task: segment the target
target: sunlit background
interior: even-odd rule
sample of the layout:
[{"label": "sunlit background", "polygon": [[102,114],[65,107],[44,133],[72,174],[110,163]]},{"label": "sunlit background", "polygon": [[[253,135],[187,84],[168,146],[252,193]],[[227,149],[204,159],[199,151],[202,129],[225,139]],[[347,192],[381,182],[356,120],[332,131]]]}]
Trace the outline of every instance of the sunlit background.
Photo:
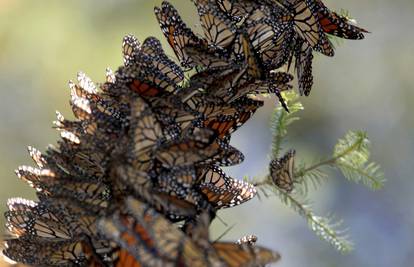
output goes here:
[{"label": "sunlit background", "polygon": [[[335,172],[330,172],[330,178],[323,188],[311,194],[318,214],[334,213],[337,218],[342,218],[355,245],[355,250],[346,256],[338,253],[327,243],[319,240],[308,228],[305,221],[274,197],[263,201],[253,200],[239,207],[220,212],[220,217],[229,225],[236,226],[222,238],[233,240],[245,234],[256,233],[260,244],[279,250],[283,258],[276,266],[285,267],[309,266],[314,267],[335,266],[339,267],[358,266],[413,266],[414,258],[414,178],[412,172],[414,168],[414,116],[409,107],[414,99],[414,34],[414,2],[410,0],[375,0],[357,1],[324,0],[327,5],[336,10],[344,8],[364,27],[373,32],[363,41],[345,41],[338,47],[334,58],[317,56],[314,63],[315,84],[310,98],[301,98],[306,110],[300,113],[302,119],[291,127],[286,148],[296,148],[298,161],[329,155],[336,141],[349,130],[366,130],[372,142],[372,159],[381,164],[388,180],[384,191],[372,192],[363,186],[350,183]],[[122,37],[129,33],[135,34],[141,41],[148,36],[157,36],[166,44],[153,14],[153,6],[162,1],[140,0],[46,1],[0,0],[0,173],[1,177],[0,192],[1,212],[5,211],[7,198],[18,196],[34,198],[34,191],[12,173],[18,165],[31,164],[26,148],[29,144],[44,151],[47,145],[56,141],[58,135],[50,126],[55,117],[55,109],[70,115],[68,80],[76,78],[77,71],[83,70],[96,82],[103,81],[106,66],[115,69],[122,64],[121,47]],[[271,138],[269,120],[275,101],[270,99],[265,106],[244,126],[236,133],[232,143],[246,155],[244,163],[228,170],[235,177],[266,175],[268,166]],[[189,0],[172,0],[188,24],[196,27],[197,22],[193,5]],[[212,238],[218,237],[227,227],[219,221],[214,223]]]}]

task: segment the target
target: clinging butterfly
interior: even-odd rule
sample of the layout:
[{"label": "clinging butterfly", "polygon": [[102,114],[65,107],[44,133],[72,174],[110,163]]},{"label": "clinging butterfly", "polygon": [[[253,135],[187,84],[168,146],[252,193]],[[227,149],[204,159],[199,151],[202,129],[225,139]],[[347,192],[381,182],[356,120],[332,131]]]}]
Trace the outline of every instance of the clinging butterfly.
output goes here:
[{"label": "clinging butterfly", "polygon": [[188,45],[198,45],[202,42],[182,20],[177,11],[170,3],[163,1],[161,8],[157,7],[156,6],[154,10],[162,31],[183,67],[192,67],[193,63],[191,59],[185,52],[183,48]]},{"label": "clinging butterfly", "polygon": [[206,0],[195,0],[195,2],[201,22],[205,37],[210,45],[216,46],[224,48],[228,47],[233,41],[235,37],[235,31],[233,27],[232,28],[233,22],[228,18],[227,18],[214,1]]},{"label": "clinging butterfly", "polygon": [[368,31],[362,28],[356,26],[350,23],[351,21],[347,18],[336,13],[328,9],[321,0],[315,0],[316,4],[318,8],[317,15],[318,13],[318,18],[324,32],[341,38],[357,40],[364,39],[364,33],[368,33]]},{"label": "clinging butterfly", "polygon": [[318,16],[316,12],[316,3],[312,0],[281,0],[282,3],[288,10],[292,12],[294,24],[294,28],[297,34],[303,39],[315,50],[322,53],[327,56],[334,56],[334,51],[332,45],[328,39],[321,26],[318,20]]},{"label": "clinging butterfly", "polygon": [[[308,96],[312,88],[313,82],[312,68],[313,52],[312,48],[310,47],[308,43],[295,36],[294,40],[293,38],[294,49],[293,53],[295,57],[295,69],[297,76],[300,94]],[[290,68],[290,61],[289,66]]]},{"label": "clinging butterfly", "polygon": [[293,189],[294,177],[294,164],[295,150],[289,150],[283,157],[279,159],[272,160],[270,164],[270,174],[272,179],[276,186],[290,193]]},{"label": "clinging butterfly", "polygon": [[[99,230],[106,236],[114,241],[119,248],[114,252],[118,254],[118,259],[114,266],[215,266],[219,266],[220,260],[216,257],[206,257],[203,250],[197,246],[193,241],[174,225],[169,222],[160,214],[142,202],[130,197],[126,200],[124,213],[117,212],[111,216],[103,219],[99,223]],[[128,261],[130,265],[125,265]]]},{"label": "clinging butterfly", "polygon": [[199,179],[201,179],[199,187],[201,191],[206,197],[211,204],[218,209],[223,208],[232,207],[243,203],[253,198],[256,194],[256,190],[254,186],[246,182],[234,179],[226,175],[218,166],[213,166],[208,168],[204,168],[199,170],[200,174]]}]

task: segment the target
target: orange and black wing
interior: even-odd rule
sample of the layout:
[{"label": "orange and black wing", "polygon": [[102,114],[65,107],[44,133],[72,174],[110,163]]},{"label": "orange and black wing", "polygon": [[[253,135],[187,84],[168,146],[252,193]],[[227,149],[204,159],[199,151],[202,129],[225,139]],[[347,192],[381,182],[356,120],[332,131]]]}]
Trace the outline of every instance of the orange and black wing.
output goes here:
[{"label": "orange and black wing", "polygon": [[188,68],[193,67],[193,63],[191,59],[185,52],[184,47],[188,45],[200,45],[202,42],[182,20],[176,9],[168,2],[163,2],[161,7],[156,7],[154,10],[162,31],[168,42],[175,53],[182,66]]},{"label": "orange and black wing", "polygon": [[256,190],[253,185],[243,181],[234,179],[225,174],[219,167],[213,166],[198,170],[200,173],[199,177],[200,183],[199,187],[201,191],[206,197],[211,204],[218,209],[223,208],[232,207],[243,203],[249,200],[255,196]]},{"label": "orange and black wing", "polygon": [[364,39],[364,33],[368,33],[368,31],[362,28],[356,26],[352,24],[350,20],[344,16],[342,16],[328,9],[321,0],[316,0],[317,8],[318,19],[321,26],[324,32],[338,37],[346,39],[359,40]]},{"label": "orange and black wing", "polygon": [[334,56],[334,51],[333,47],[319,23],[318,17],[316,9],[316,3],[312,0],[307,0],[303,1],[301,0],[291,1],[287,0],[283,2],[290,2],[287,7],[293,14],[295,32],[304,40],[315,50],[324,54],[328,56]]},{"label": "orange and black wing", "polygon": [[276,252],[259,246],[241,245],[233,243],[225,242],[214,242],[213,246],[217,253],[220,258],[230,267],[236,267],[259,266],[264,266],[268,264],[276,262],[280,260],[280,254]]},{"label": "orange and black wing", "polygon": [[214,1],[206,0],[193,0],[197,8],[205,38],[206,38],[209,45],[225,48],[229,47],[232,43],[235,37],[235,27],[233,27],[233,23],[220,9]]},{"label": "orange and black wing", "polygon": [[136,59],[135,60],[136,54],[137,56],[140,51],[140,44],[138,40],[135,36],[131,35],[127,35],[123,38],[122,49],[124,64],[126,66],[131,65]]},{"label": "orange and black wing", "polygon": [[313,58],[312,49],[307,43],[301,40],[297,40],[297,44],[294,51],[295,57],[295,68],[297,75],[299,87],[299,91],[301,95],[309,95],[312,88],[313,83],[312,66],[312,62]]},{"label": "orange and black wing", "polygon": [[290,193],[293,189],[294,177],[294,163],[295,151],[290,149],[283,157],[279,159],[272,160],[270,164],[270,174],[273,181],[275,185],[284,190]]}]

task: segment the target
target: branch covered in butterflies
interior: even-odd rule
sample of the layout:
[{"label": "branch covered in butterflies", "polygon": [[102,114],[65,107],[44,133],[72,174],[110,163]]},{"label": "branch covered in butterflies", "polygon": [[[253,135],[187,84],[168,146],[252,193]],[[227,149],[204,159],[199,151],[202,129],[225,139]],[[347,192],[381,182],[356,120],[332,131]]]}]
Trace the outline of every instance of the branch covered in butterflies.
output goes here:
[{"label": "branch covered in butterflies", "polygon": [[[179,66],[166,55],[159,40],[153,37],[146,38],[142,44],[132,35],[125,36],[122,47],[124,64],[115,71],[107,70],[105,83],[96,85],[83,73],[78,74],[77,83],[70,82],[71,107],[76,119],[67,121],[59,112],[54,123],[61,136],[56,146],[49,146],[44,154],[30,146],[29,153],[37,167],[21,166],[15,173],[37,191],[38,200],[9,199],[6,215],[6,226],[12,238],[7,239],[3,254],[14,261],[39,266],[259,266],[279,261],[280,255],[276,252],[255,244],[258,238],[250,234],[234,242],[213,241],[209,239],[209,227],[219,210],[243,204],[258,194],[253,184],[228,176],[220,167],[240,164],[245,156],[230,144],[232,133],[245,124],[264,103],[254,95],[269,94],[275,95],[279,102],[273,159],[270,168],[273,183],[287,192],[293,190],[295,150],[290,150],[283,158],[278,158],[283,139],[287,134],[286,127],[296,119],[292,114],[302,109],[301,104],[291,104],[293,74],[280,70],[293,64],[300,94],[308,96],[313,86],[312,64],[314,51],[333,57],[334,49],[327,35],[332,35],[346,39],[362,39],[367,31],[354,25],[346,18],[330,10],[319,0],[194,0],[204,34],[198,36],[184,22],[172,4],[164,2],[154,10],[162,31],[178,60]],[[309,212],[306,206],[289,194],[277,189],[293,207],[307,218],[310,225],[320,236],[340,249],[349,247],[328,225],[328,221]],[[351,170],[353,166],[343,161],[339,167],[352,178],[366,180]],[[363,163],[366,173],[376,174],[377,166]]]}]

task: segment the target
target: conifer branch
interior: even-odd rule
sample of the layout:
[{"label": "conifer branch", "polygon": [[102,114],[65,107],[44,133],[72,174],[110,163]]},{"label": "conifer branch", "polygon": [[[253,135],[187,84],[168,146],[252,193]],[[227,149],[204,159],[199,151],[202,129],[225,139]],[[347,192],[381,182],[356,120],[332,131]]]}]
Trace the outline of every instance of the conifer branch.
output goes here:
[{"label": "conifer branch", "polygon": [[[323,183],[327,180],[328,176],[326,173],[319,169],[313,169],[305,172],[303,171],[304,167],[302,167],[302,168],[295,172],[295,187],[298,193],[300,191],[302,195],[306,195],[308,194],[310,185],[315,189],[319,188]],[[301,176],[298,175],[301,174]]]},{"label": "conifer branch", "polygon": [[370,153],[369,148],[370,143],[365,132],[358,131],[358,132],[349,131],[344,138],[339,140],[334,150],[334,157],[336,158],[334,167],[340,170],[345,177],[349,180],[357,183],[361,183],[367,186],[373,190],[377,190],[382,188],[385,182],[384,174],[382,172],[379,165],[373,162],[369,162]]},{"label": "conifer branch", "polygon": [[287,206],[291,208],[295,211],[301,216],[305,218],[311,230],[315,232],[317,236],[326,241],[336,248],[339,251],[345,253],[350,251],[354,248],[352,242],[348,240],[348,237],[345,230],[340,228],[342,224],[342,221],[338,221],[334,222],[334,218],[331,216],[324,217],[318,216],[312,211],[312,203],[305,199],[301,199],[298,193],[288,193],[278,188],[273,186],[271,187],[267,186],[266,189],[271,189],[274,194],[280,198],[283,203]]},{"label": "conifer branch", "polygon": [[289,113],[284,110],[283,107],[279,106],[275,109],[272,115],[271,122],[271,129],[273,134],[272,149],[272,157],[275,158],[279,157],[283,142],[287,134],[287,127],[291,124],[299,119],[299,117],[292,115],[297,112],[304,109],[301,103],[297,101],[299,96],[293,91],[288,92],[283,92],[282,94],[290,111]]},{"label": "conifer branch", "polygon": [[[311,184],[315,190],[321,186],[328,176],[321,168],[325,166],[329,166],[337,169],[349,180],[356,182],[360,182],[374,190],[382,187],[385,180],[378,164],[369,161],[369,141],[365,132],[354,132],[350,131],[344,138],[338,140],[331,157],[319,160],[312,164],[307,166],[305,164],[294,170],[295,189],[290,193],[280,189],[274,184],[270,175],[256,182],[254,184],[259,190],[258,196],[260,200],[262,195],[269,198],[268,189],[279,197],[284,204],[291,208],[305,218],[310,228],[322,239],[328,242],[335,247],[338,251],[345,252],[352,250],[352,245],[344,231],[339,228],[343,222],[335,222],[331,216],[323,217],[314,214],[311,203],[306,198]],[[284,95],[287,101],[288,108],[292,112],[288,113],[280,107],[276,108],[272,117],[273,143],[271,157],[275,159],[279,158],[282,145],[287,134],[287,127],[299,118],[292,115],[296,112],[303,109],[301,103],[297,101],[298,95],[294,93],[289,93]]]}]

